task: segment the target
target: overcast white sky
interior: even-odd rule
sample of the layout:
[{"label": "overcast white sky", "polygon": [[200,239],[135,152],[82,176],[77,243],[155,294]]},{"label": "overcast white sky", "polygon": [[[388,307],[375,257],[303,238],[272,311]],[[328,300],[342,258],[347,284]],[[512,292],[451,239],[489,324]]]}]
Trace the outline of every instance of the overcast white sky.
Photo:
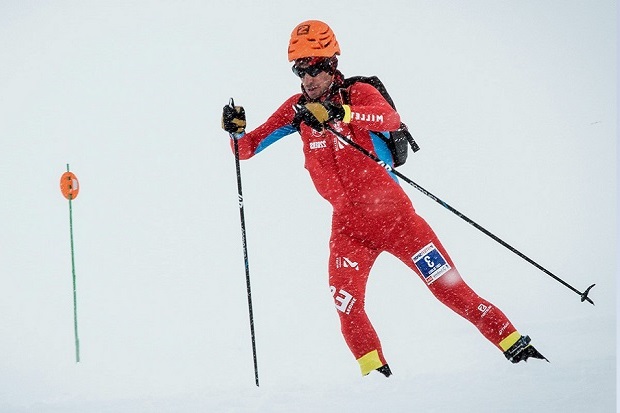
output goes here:
[{"label": "overcast white sky", "polygon": [[[333,387],[367,402],[365,388],[386,406],[427,409],[440,397],[448,410],[456,402],[485,412],[506,400],[559,411],[576,405],[559,395],[576,395],[584,407],[607,409],[614,404],[615,353],[617,244],[617,6],[615,1],[413,1],[299,2],[105,1],[4,1],[0,8],[0,411],[78,411],[89,403],[103,403],[113,411],[148,411],[172,397],[187,411],[215,407],[248,412],[254,402],[270,411],[286,410],[297,396],[339,404],[353,401],[323,390]],[[471,286],[502,309],[523,332],[531,335],[552,364],[544,368],[533,363],[515,370],[466,323],[441,307],[403,265],[387,255],[380,257],[368,287],[368,309],[379,331],[400,390],[453,381],[451,397],[435,388],[406,401],[399,390],[365,387],[340,334],[326,278],[330,208],[315,192],[304,168],[299,139],[294,134],[242,166],[251,272],[263,393],[249,393],[253,380],[234,166],[226,134],[220,130],[220,111],[231,96],[246,108],[249,128],[254,128],[300,87],[285,57],[289,34],[298,22],[314,17],[327,21],[336,33],[342,49],[340,68],[346,75],[375,74],[383,80],[422,149],[400,171],[582,291],[593,282],[595,306],[579,303],[579,297],[416,191],[406,187],[417,209],[437,232]],[[73,204],[82,363],[75,365],[68,206],[57,184],[68,163],[81,181],[81,193]],[[523,399],[497,386],[514,387],[531,395]],[[494,395],[486,405],[479,402],[482,387]],[[182,401],[197,395],[209,395],[185,406]],[[505,379],[518,370],[519,384]]]}]

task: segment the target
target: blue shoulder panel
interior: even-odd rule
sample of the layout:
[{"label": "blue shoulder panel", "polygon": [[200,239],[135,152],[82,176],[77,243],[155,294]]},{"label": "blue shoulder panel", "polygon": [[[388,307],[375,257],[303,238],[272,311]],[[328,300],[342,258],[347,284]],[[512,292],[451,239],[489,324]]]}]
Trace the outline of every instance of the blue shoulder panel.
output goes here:
[{"label": "blue shoulder panel", "polygon": [[[394,166],[392,155],[385,141],[377,135],[380,133],[387,139],[390,139],[389,132],[369,132],[373,143],[375,153],[379,159],[388,165],[392,167]],[[395,174],[391,172],[388,172],[393,179],[397,182],[399,182]]]},{"label": "blue shoulder panel", "polygon": [[256,154],[260,152],[283,137],[295,132],[297,132],[297,130],[294,126],[290,125],[286,125],[279,128],[274,131],[265,137],[260,143],[257,147],[255,153]]}]

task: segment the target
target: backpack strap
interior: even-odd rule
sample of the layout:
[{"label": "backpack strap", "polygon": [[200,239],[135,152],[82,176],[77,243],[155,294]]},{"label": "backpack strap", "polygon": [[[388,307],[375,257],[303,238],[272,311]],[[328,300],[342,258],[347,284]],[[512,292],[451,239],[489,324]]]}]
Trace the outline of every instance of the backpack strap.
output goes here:
[{"label": "backpack strap", "polygon": [[[301,119],[302,118],[296,115],[293,120],[291,124],[296,130],[298,132],[300,132]],[[303,105],[307,103],[307,99],[303,93],[302,94],[299,98],[296,104],[299,105]]]}]

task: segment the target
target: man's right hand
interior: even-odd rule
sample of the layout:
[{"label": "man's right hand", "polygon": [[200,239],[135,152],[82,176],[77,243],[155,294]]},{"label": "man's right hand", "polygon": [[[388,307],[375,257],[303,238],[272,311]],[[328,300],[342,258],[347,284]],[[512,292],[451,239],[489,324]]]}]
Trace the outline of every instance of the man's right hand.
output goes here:
[{"label": "man's right hand", "polygon": [[232,134],[237,134],[245,132],[246,122],[245,109],[241,106],[237,106],[227,105],[223,107],[221,124],[222,128],[226,131]]}]

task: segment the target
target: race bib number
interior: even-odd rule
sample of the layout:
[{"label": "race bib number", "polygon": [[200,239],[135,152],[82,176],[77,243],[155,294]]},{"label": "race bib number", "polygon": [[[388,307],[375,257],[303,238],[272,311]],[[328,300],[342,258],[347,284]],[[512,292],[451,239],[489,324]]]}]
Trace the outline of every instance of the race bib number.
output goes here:
[{"label": "race bib number", "polygon": [[432,242],[418,252],[412,257],[413,262],[420,272],[428,286],[436,280],[452,268],[451,267]]}]

